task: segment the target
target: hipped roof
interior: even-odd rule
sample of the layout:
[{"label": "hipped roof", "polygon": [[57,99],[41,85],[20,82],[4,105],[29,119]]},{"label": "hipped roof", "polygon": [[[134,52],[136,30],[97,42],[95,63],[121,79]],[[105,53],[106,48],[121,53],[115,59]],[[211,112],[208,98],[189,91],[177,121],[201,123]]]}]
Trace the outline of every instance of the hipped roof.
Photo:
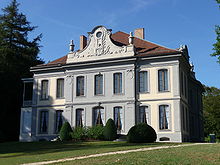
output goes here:
[{"label": "hipped roof", "polygon": [[[176,54],[181,53],[181,51],[174,49],[167,48],[163,46],[141,39],[136,37],[134,37],[134,43],[133,43],[136,50],[135,53],[136,53],[135,56],[142,57],[142,56],[155,55],[155,56],[157,55]],[[114,43],[121,46],[122,45],[129,45],[128,39],[129,35],[129,34],[119,31],[111,35],[111,38]],[[40,66],[46,66],[61,65],[65,65],[67,60],[67,55],[60,58],[46,64],[37,65]]]}]

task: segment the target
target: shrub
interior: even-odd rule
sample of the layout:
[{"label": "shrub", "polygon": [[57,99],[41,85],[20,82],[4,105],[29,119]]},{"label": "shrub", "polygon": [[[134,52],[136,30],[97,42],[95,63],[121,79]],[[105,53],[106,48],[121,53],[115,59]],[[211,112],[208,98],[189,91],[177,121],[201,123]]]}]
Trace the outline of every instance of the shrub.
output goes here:
[{"label": "shrub", "polygon": [[85,140],[87,137],[87,131],[86,127],[75,127],[72,133],[71,134],[72,139],[77,140]]},{"label": "shrub", "polygon": [[103,131],[104,139],[107,140],[111,141],[116,139],[117,137],[117,129],[113,120],[112,119],[108,119],[108,120],[105,126]]},{"label": "shrub", "polygon": [[69,123],[70,122],[65,122],[62,126],[60,132],[59,133],[61,141],[64,141],[71,140],[71,137],[72,129]]},{"label": "shrub", "polygon": [[134,126],[129,130],[127,138],[128,142],[135,143],[141,143],[145,142],[147,143],[151,143],[156,141],[157,136],[155,131],[152,127],[145,123],[142,123],[138,124]]},{"label": "shrub", "polygon": [[96,125],[98,126],[89,127],[87,131],[89,132],[87,132],[88,138],[97,140],[101,140],[104,139],[103,134],[104,127],[101,125]]}]

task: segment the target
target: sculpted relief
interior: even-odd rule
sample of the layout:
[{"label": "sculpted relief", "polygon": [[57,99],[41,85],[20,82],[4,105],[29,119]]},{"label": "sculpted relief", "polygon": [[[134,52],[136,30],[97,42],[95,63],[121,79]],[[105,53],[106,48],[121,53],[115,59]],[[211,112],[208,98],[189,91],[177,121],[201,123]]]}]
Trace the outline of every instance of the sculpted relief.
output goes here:
[{"label": "sculpted relief", "polygon": [[118,46],[112,43],[111,38],[110,40],[111,31],[102,26],[98,27],[96,27],[93,31],[89,33],[89,36],[87,46],[82,50],[74,52],[70,52],[68,55],[67,63],[78,62],[85,61],[102,59],[119,57],[122,56],[129,56],[134,55],[133,45],[123,46]]}]

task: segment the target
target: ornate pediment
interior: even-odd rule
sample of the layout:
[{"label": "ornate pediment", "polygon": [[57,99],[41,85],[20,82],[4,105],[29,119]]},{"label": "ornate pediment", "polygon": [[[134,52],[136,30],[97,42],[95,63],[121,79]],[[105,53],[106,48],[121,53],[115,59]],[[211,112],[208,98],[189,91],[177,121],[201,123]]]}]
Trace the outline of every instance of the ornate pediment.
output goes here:
[{"label": "ornate pediment", "polygon": [[98,26],[91,31],[93,32],[89,32],[88,41],[87,46],[82,50],[74,52],[71,52],[68,54],[67,63],[71,63],[78,62],[88,61],[104,59],[122,57],[129,56],[133,56],[134,54],[134,49],[133,45],[123,46],[118,46],[113,43],[110,37],[111,35],[111,30],[107,29],[103,26]]}]

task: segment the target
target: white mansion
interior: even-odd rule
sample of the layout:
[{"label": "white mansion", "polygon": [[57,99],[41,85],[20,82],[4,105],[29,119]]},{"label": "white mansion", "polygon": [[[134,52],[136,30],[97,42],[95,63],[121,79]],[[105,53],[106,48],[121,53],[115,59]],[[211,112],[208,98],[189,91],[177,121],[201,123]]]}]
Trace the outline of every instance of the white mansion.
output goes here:
[{"label": "white mansion", "polygon": [[63,122],[68,121],[72,127],[79,126],[93,126],[97,124],[105,124],[110,117],[114,120],[119,134],[127,134],[130,128],[136,124],[142,122],[146,122],[154,128],[157,134],[157,141],[170,141],[174,142],[193,141],[199,141],[203,140],[202,99],[203,88],[200,82],[196,80],[192,65],[190,65],[188,51],[186,46],[182,46],[177,49],[170,49],[144,40],[144,29],[135,29],[134,36],[120,31],[112,34],[110,29],[107,29],[103,26],[98,26],[88,33],[88,39],[84,36],[80,36],[80,49],[75,52],[73,40],[70,45],[70,51],[67,55],[49,63],[32,67],[31,70],[34,74],[33,78],[23,79],[24,83],[24,101],[21,110],[20,141],[35,141],[43,139],[51,140],[56,136]]}]

